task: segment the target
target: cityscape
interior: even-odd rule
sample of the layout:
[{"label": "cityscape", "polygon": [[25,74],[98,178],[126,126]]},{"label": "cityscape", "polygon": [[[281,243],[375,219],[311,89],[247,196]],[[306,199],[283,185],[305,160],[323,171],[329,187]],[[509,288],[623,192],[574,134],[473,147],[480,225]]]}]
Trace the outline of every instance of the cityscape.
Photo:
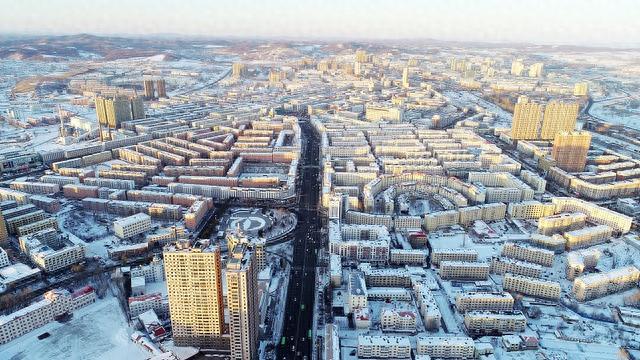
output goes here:
[{"label": "cityscape", "polygon": [[[578,36],[574,25],[559,23],[519,41],[495,35],[506,25],[478,16],[478,24],[457,23],[441,33],[435,25],[485,4],[482,15],[493,11],[496,1],[438,3],[438,12],[409,33],[404,23],[436,8],[435,4],[413,2],[396,18],[401,1],[328,3],[332,11],[317,10],[318,5],[296,4],[282,11],[264,4],[161,4],[149,13],[172,20],[137,26],[124,13],[106,9],[93,26],[82,9],[102,6],[70,0],[77,7],[30,9],[31,0],[0,15],[0,202],[0,359],[263,360],[449,359],[522,360],[640,359],[640,35],[637,26],[640,5],[621,1],[629,13],[616,18],[606,2],[583,3],[577,15],[603,18]],[[508,22],[518,36],[536,26],[515,15]],[[106,15],[121,16],[110,32],[103,29]],[[346,27],[342,17],[350,15],[363,23]],[[389,24],[377,26],[386,6]],[[260,15],[274,19],[250,28]],[[498,15],[518,10],[504,3]],[[138,10],[146,0],[131,5],[131,14]],[[609,36],[597,30],[610,25]],[[175,6],[189,8],[170,15]],[[209,24],[201,19],[215,13]],[[294,10],[300,17],[285,19]]]}]

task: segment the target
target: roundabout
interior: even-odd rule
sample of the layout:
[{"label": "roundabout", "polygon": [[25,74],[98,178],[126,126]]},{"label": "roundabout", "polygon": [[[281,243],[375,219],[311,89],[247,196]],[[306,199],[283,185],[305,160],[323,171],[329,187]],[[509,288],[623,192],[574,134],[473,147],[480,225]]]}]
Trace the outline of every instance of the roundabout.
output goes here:
[{"label": "roundabout", "polygon": [[297,226],[297,218],[295,214],[289,211],[282,209],[254,208],[235,208],[229,210],[221,222],[220,230],[233,229],[239,229],[246,234],[264,238],[268,243],[281,238],[291,232]]}]

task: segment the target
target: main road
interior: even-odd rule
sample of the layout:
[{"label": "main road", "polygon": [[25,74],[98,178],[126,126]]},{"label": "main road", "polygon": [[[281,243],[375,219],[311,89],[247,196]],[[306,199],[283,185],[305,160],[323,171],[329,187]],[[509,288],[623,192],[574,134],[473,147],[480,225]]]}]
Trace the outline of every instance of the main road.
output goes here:
[{"label": "main road", "polygon": [[321,223],[318,211],[319,191],[318,168],[319,142],[311,125],[307,120],[301,119],[300,124],[302,132],[302,145],[299,172],[300,180],[298,184],[299,200],[298,224],[295,233],[294,241],[293,262],[287,295],[282,337],[277,346],[277,359],[311,359],[313,313],[315,294],[315,279],[316,253],[322,243],[319,236]]}]

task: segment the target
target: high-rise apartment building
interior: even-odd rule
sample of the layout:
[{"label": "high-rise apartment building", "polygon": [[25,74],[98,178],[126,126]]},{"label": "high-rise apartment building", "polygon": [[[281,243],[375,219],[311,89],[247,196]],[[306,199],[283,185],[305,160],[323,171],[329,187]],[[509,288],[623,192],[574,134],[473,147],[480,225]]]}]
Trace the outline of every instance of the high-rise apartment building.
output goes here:
[{"label": "high-rise apartment building", "polygon": [[100,97],[96,97],[95,99],[95,103],[97,118],[100,125],[106,126],[108,123],[106,108],[106,98]]},{"label": "high-rise apartment building", "polygon": [[178,346],[217,347],[225,343],[221,337],[224,326],[223,303],[220,249],[216,246],[210,245],[209,240],[200,240],[191,247],[188,241],[180,241],[165,248],[164,255],[165,276],[167,283],[169,306],[174,342]]},{"label": "high-rise apartment building", "polygon": [[542,118],[543,111],[543,107],[540,103],[531,102],[525,98],[520,98],[515,106],[512,122],[512,127],[511,134],[513,139],[518,140],[533,140],[538,138],[538,134]]},{"label": "high-rise apartment building", "polygon": [[8,234],[5,220],[1,212],[0,213],[0,244],[4,244],[7,242],[8,238]]},{"label": "high-rise apartment building", "polygon": [[131,98],[131,109],[132,119],[141,119],[145,118],[145,114],[143,101],[142,97],[138,96],[134,96],[136,97]]},{"label": "high-rise apartment building", "polygon": [[255,264],[255,253],[244,244],[238,244],[230,252],[226,267],[227,301],[229,316],[229,323],[231,360],[258,359],[258,329],[259,321],[257,271]]},{"label": "high-rise apartment building", "polygon": [[552,140],[557,133],[563,131],[571,131],[575,128],[579,107],[578,103],[566,103],[554,100],[550,101],[545,105],[531,101],[525,97],[520,97],[515,105],[512,123],[512,130],[511,135],[514,140]]},{"label": "high-rise apartment building", "polygon": [[166,81],[163,79],[158,79],[156,82],[157,93],[157,97],[160,98],[167,98],[166,87]]},{"label": "high-rise apartment building", "polygon": [[402,80],[402,87],[404,88],[408,88],[410,84],[409,83],[409,69],[410,68],[406,67],[403,69]]},{"label": "high-rise apartment building", "polygon": [[556,134],[553,145],[552,156],[555,161],[557,166],[562,169],[569,172],[579,172],[583,171],[586,164],[588,151],[589,151],[591,140],[591,134],[586,131],[577,131],[571,132],[563,131]]},{"label": "high-rise apartment building", "polygon": [[522,59],[517,59],[513,61],[511,67],[511,74],[517,76],[521,76],[524,70],[524,63]]},{"label": "high-rise apartment building", "polygon": [[[96,97],[95,103],[98,120],[101,126],[105,126],[109,128],[120,128],[121,123],[125,121],[129,121],[133,119],[132,106],[132,100],[126,96],[118,95],[113,98]],[[140,109],[139,101],[136,105],[136,115],[141,117],[140,110],[142,113],[142,117],[144,117],[144,108]]]},{"label": "high-rise apartment building", "polygon": [[154,84],[153,80],[145,80],[143,81],[144,89],[144,95],[146,99],[154,99],[155,97],[155,91]]},{"label": "high-rise apartment building", "polygon": [[540,63],[535,63],[530,66],[528,76],[534,78],[541,77],[543,73],[543,70],[544,64],[539,62]]},{"label": "high-rise apartment building", "polygon": [[122,122],[132,120],[132,117],[130,101],[126,96],[117,96],[112,99],[107,99],[105,103],[106,107],[107,117],[109,127],[114,128],[119,128]]},{"label": "high-rise apartment building", "polygon": [[540,139],[545,140],[552,140],[558,132],[565,131],[574,131],[579,109],[579,104],[575,102],[567,103],[553,100],[545,104],[543,120],[540,132]]},{"label": "high-rise apartment building", "polygon": [[232,76],[235,77],[240,77],[245,75],[247,71],[246,66],[245,64],[241,63],[233,63],[232,68]]},{"label": "high-rise apartment building", "polygon": [[368,60],[369,56],[365,50],[360,50],[362,49],[358,50],[357,50],[355,54],[355,61],[357,62],[364,63],[368,62]]},{"label": "high-rise apartment building", "polygon": [[586,82],[575,83],[573,94],[576,96],[587,96],[588,94],[588,83]]}]

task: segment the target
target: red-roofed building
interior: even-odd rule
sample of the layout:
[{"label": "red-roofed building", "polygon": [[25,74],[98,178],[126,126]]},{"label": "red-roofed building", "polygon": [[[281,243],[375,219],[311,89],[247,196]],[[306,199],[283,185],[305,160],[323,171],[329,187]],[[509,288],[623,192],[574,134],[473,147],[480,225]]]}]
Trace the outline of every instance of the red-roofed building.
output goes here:
[{"label": "red-roofed building", "polygon": [[417,324],[417,317],[416,313],[410,310],[400,309],[396,309],[392,307],[387,307],[381,311],[380,318],[382,329],[386,330],[405,331],[415,331]]},{"label": "red-roofed building", "polygon": [[97,298],[97,296],[94,288],[90,286],[85,286],[75,291],[71,294],[73,310],[83,307],[95,302]]}]

